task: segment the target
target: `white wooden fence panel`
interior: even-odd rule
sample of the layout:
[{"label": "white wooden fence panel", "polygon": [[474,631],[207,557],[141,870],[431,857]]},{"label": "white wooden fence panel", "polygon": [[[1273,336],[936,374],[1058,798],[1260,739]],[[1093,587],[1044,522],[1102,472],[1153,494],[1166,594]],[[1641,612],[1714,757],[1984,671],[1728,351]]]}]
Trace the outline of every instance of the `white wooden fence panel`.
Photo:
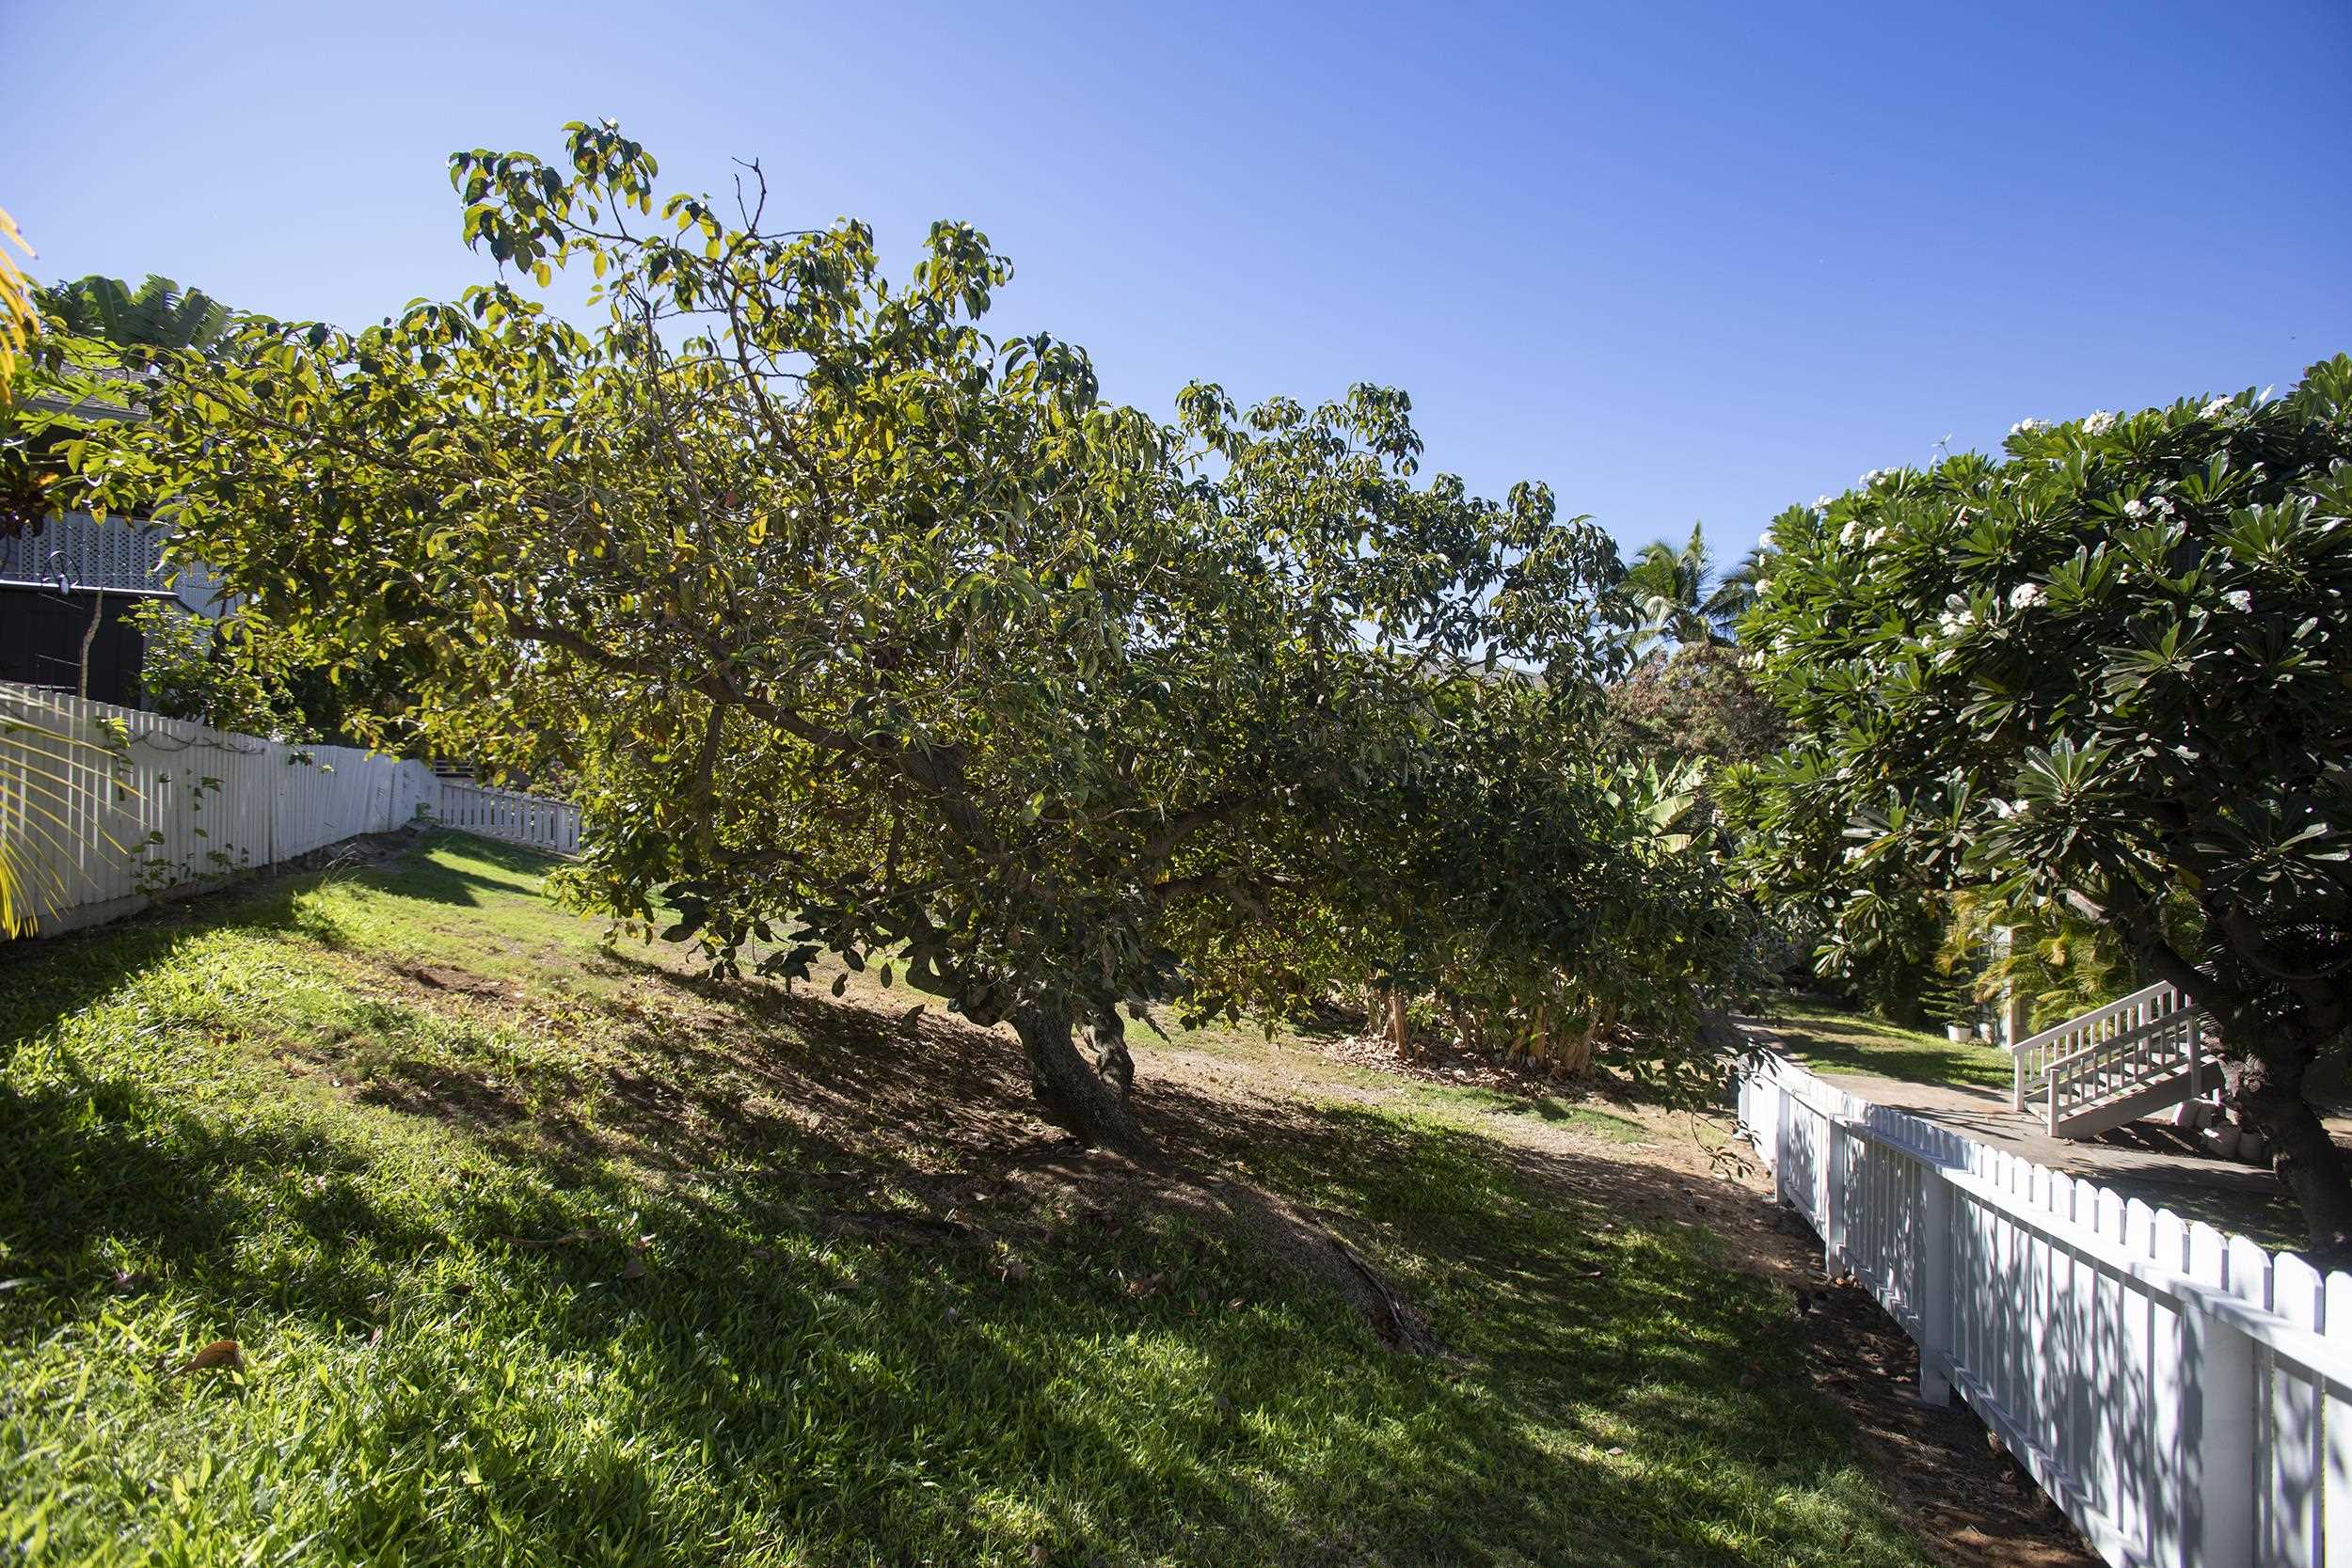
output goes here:
[{"label": "white wooden fence panel", "polygon": [[[2331,1382],[2324,1389],[2318,1449],[2324,1456],[2324,1466],[2315,1480],[2318,1491],[2319,1561],[2352,1562],[2352,1392]],[[2352,1354],[2352,1275],[2335,1272],[2327,1277],[2323,1297],[2323,1334],[2345,1354]]]},{"label": "white wooden fence panel", "polygon": [[574,853],[580,845],[580,813],[572,804],[513,791],[443,782],[437,819],[445,825],[562,853]]},{"label": "white wooden fence panel", "polygon": [[2321,1275],[2305,1262],[2043,1167],[1939,1125],[1854,1098],[1777,1056],[1761,1056],[1741,1072],[1738,1113],[1780,1195],[1821,1234],[1830,1273],[1850,1272],[1921,1345],[1923,1398],[1956,1387],[2108,1561],[2122,1568],[2217,1568],[2243,1563],[2313,1568],[2329,1560],[2352,1568],[2352,1275]]},{"label": "white wooden fence panel", "polygon": [[359,834],[390,831],[428,815],[450,825],[566,854],[578,850],[581,829],[575,806],[514,792],[443,783],[427,765],[340,746],[297,747],[0,682],[0,848],[26,884],[39,930],[51,934],[129,913],[166,886],[283,862]]}]

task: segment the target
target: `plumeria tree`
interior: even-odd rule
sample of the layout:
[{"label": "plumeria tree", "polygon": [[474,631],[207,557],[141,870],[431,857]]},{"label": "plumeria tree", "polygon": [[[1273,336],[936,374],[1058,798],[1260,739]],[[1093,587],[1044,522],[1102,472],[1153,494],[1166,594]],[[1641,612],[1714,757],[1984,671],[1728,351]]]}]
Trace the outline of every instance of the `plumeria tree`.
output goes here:
[{"label": "plumeria tree", "polygon": [[[1421,447],[1402,394],[1365,386],[1321,406],[1277,400],[1243,410],[1212,385],[1186,389],[1172,425],[1102,401],[1087,356],[1046,335],[994,339],[978,323],[1011,269],[970,227],[935,225],[907,281],[885,278],[865,226],[778,227],[755,164],[726,198],[655,196],[656,161],[611,123],[572,125],[560,156],[469,150],[451,159],[466,240],[498,265],[495,279],[361,332],[239,322],[227,353],[162,355],[148,420],[94,436],[77,454],[94,499],[160,488],[175,511],[176,548],[212,563],[252,618],[352,666],[396,657],[414,673],[406,719],[442,749],[573,780],[591,839],[564,883],[580,901],[695,943],[717,969],[802,977],[823,950],[1019,1033],[1043,1106],[1088,1140],[1134,1148],[1140,1137],[1119,1093],[1121,1019],[1167,999],[1199,1011],[1301,999],[1338,973],[1306,933],[1388,928],[1439,871],[1406,851],[1444,821],[1502,699],[1490,669],[1546,673],[1545,741],[1490,752],[1530,793],[1571,799],[1590,732],[1595,597],[1615,564],[1607,537],[1529,483],[1497,502],[1416,474]],[[1554,853],[1619,870],[1616,911],[1644,907],[1633,843],[1562,811]],[[1528,936],[1565,971],[1623,940],[1627,922],[1585,913]],[[565,268],[589,274],[598,321],[577,326],[525,292]],[[1509,906],[1518,867],[1490,858],[1448,862],[1441,875]]]},{"label": "plumeria tree", "polygon": [[1774,567],[1744,628],[1760,676],[1790,717],[1795,737],[1787,755],[1737,780],[1756,872],[1782,895],[1834,906],[1837,945],[1860,950],[1899,932],[1928,893],[1975,886],[2023,911],[2056,910],[2112,932],[2144,973],[2176,984],[2217,1020],[2234,1106],[2266,1135],[2322,1254],[2352,1258],[2352,1185],[2304,1086],[2316,1062],[2343,1050],[2352,1017],[2352,358],[2319,362],[2285,398],[2223,397],[2011,431],[2003,460],[1963,454],[1924,470],[1883,470],[1824,505],[1789,510],[1773,523]]}]

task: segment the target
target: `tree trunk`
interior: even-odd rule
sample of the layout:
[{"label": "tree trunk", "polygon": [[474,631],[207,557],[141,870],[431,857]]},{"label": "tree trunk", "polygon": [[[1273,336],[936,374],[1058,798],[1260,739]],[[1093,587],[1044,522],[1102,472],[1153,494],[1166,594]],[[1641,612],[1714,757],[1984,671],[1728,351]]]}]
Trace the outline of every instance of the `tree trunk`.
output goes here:
[{"label": "tree trunk", "polygon": [[1581,1077],[1591,1070],[1596,1038],[1599,1026],[1597,1022],[1588,1022],[1564,1043],[1556,1042],[1554,1048],[1554,1075],[1564,1077]]},{"label": "tree trunk", "polygon": [[1031,1071],[1034,1094],[1050,1117],[1089,1146],[1105,1148],[1134,1156],[1149,1152],[1150,1144],[1125,1105],[1079,1053],[1073,1039],[1073,1021],[1067,1009],[1033,1006],[1014,1011],[1010,1021],[1025,1048]]},{"label": "tree trunk", "polygon": [[2274,1168],[2299,1204],[2308,1234],[2310,1261],[2323,1270],[2352,1265],[2352,1177],[2324,1123],[2303,1094],[2303,1080],[2313,1052],[2284,1045],[2277,1057],[2247,1054],[2232,1079],[2229,1095],[2237,1111],[2262,1132],[2272,1148]]},{"label": "tree trunk", "polygon": [[[2320,1118],[2304,1095],[2306,1074],[2322,1049],[2340,1050],[2348,1021],[2344,981],[2290,984],[2292,1002],[2281,1020],[2269,1016],[2255,990],[2192,961],[2168,940],[2154,902],[2126,884],[2116,903],[2139,958],[2161,978],[2205,1006],[2218,1023],[2229,1104],[2269,1141],[2274,1170],[2296,1199],[2306,1227],[2309,1260],[2324,1271],[2352,1266],[2352,1178]],[[2280,971],[2242,911],[2222,899],[2207,899],[2204,911],[2210,928],[2226,936],[2236,958],[2231,966],[2249,977]]]},{"label": "tree trunk", "polygon": [[93,645],[103,622],[103,614],[106,604],[103,591],[94,591],[92,613],[80,643],[79,669],[76,697],[87,701],[89,696],[89,675]]},{"label": "tree trunk", "polygon": [[1400,1056],[1408,1053],[1410,1044],[1406,1000],[1401,991],[1391,990],[1387,996],[1387,1031],[1390,1042]]}]

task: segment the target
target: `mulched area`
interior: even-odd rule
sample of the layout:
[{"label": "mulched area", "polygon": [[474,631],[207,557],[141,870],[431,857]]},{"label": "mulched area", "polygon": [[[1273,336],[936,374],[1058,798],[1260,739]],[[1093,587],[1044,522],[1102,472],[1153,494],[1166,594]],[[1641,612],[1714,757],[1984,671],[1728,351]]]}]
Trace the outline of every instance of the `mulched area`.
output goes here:
[{"label": "mulched area", "polygon": [[1957,1397],[1947,1407],[1930,1407],[1917,1402],[1917,1350],[1903,1330],[1861,1288],[1823,1281],[1818,1243],[1804,1222],[1784,1211],[1776,1227],[1791,1252],[1788,1271],[1804,1278],[1804,1315],[1816,1385],[1849,1412],[1874,1471],[1932,1553],[1957,1568],[2091,1568],[2100,1561],[2061,1513]]},{"label": "mulched area", "polygon": [[1435,1041],[1420,1041],[1408,1052],[1401,1052],[1382,1034],[1362,1032],[1360,1015],[1348,1021],[1358,1027],[1319,1029],[1307,1036],[1305,1046],[1316,1054],[1333,1062],[1443,1085],[1467,1086],[1532,1097],[1558,1093],[1563,1084],[1539,1068],[1502,1065],[1483,1053]]}]

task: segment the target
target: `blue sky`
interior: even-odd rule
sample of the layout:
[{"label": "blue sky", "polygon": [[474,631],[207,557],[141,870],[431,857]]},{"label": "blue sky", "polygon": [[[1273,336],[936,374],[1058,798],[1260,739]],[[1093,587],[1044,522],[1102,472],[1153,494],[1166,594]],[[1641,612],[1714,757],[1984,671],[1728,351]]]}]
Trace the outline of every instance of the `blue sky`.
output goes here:
[{"label": "blue sky", "polygon": [[79,8],[0,0],[0,55],[12,62],[0,117],[0,198],[40,250],[40,276],[163,273],[271,314],[358,323],[477,279],[441,161],[456,146],[554,150],[564,119],[612,114],[661,158],[666,185],[721,188],[736,155],[762,158],[787,216],[864,216],[900,263],[934,216],[973,220],[1019,268],[993,320],[1001,331],[1044,329],[1089,347],[1110,393],[1165,414],[1187,379],[1319,400],[1362,379],[1407,388],[1437,467],[1494,493],[1526,476],[1635,544],[1703,520],[1727,558],[1751,543],[1780,506],[1842,487],[1864,469],[1996,442],[2010,423],[2290,381],[2314,357],[2352,347],[2352,5],[2341,0],[1929,5],[1198,6],[502,4],[110,6],[103,28]]}]

